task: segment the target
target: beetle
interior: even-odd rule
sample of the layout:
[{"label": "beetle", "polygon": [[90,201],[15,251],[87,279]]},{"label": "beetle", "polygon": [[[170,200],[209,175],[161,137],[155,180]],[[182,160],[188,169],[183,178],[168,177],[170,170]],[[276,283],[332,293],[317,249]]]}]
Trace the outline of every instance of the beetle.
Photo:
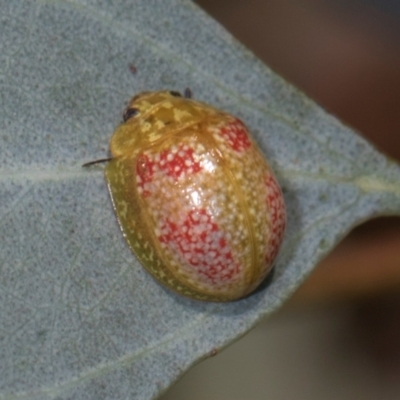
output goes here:
[{"label": "beetle", "polygon": [[244,297],[253,292],[270,272],[284,235],[286,214],[282,192],[270,167],[245,125],[240,119],[204,103],[191,99],[191,90],[185,90],[185,97],[174,91],[144,92],[133,97],[123,114],[123,122],[115,131],[110,140],[111,159],[106,159],[105,175],[115,211],[123,234],[134,254],[153,277],[172,290],[190,298],[209,301],[231,301]]}]

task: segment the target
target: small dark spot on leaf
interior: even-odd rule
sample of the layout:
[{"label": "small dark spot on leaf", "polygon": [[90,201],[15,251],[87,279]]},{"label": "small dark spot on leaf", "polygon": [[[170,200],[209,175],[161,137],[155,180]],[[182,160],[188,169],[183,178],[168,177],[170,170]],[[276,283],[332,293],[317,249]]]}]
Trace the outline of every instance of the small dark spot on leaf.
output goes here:
[{"label": "small dark spot on leaf", "polygon": [[213,348],[210,353],[209,356],[212,357],[218,354],[218,350],[217,348]]},{"label": "small dark spot on leaf", "polygon": [[320,194],[319,199],[319,201],[324,202],[326,202],[328,198],[328,197],[325,193],[321,193],[323,194]]},{"label": "small dark spot on leaf", "polygon": [[327,241],[325,239],[321,239],[319,243],[319,248],[322,249],[326,248],[328,245]]},{"label": "small dark spot on leaf", "polygon": [[134,64],[130,63],[132,64],[129,64],[129,69],[132,74],[136,74],[137,72],[137,68]]}]

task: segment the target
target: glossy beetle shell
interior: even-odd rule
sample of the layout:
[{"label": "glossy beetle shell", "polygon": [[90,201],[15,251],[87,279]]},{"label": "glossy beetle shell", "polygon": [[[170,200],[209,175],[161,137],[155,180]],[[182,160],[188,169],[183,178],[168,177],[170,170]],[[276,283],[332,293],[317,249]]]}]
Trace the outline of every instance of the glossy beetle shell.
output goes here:
[{"label": "glossy beetle shell", "polygon": [[285,208],[281,191],[271,170],[261,152],[250,136],[244,124],[239,119],[208,105],[166,91],[141,93],[133,98],[124,114],[125,122],[116,129],[110,143],[112,158],[104,170],[120,226],[131,249],[146,269],[161,283],[180,294],[201,300],[216,301],[229,301],[243,297],[250,293],[262,282],[269,272],[282,240],[285,226]]}]

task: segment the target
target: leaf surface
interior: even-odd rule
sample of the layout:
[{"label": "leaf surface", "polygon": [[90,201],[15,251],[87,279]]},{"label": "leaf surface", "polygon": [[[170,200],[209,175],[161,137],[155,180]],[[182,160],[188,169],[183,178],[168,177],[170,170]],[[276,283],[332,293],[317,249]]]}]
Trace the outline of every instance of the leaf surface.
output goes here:
[{"label": "leaf surface", "polygon": [[[400,215],[400,168],[265,67],[218,25],[188,0],[82,0],[14,1],[0,0],[0,200],[0,399],[150,399],[156,397],[196,361],[214,353],[242,335],[258,321],[276,309],[305,278],[315,265],[355,225],[376,215]],[[180,297],[164,289],[151,278],[134,258],[120,233],[100,166],[82,169],[82,163],[108,156],[108,142],[127,101],[139,91],[170,89],[183,91],[188,85],[196,98],[228,111],[245,121],[275,170],[284,192],[288,213],[287,234],[271,280],[263,289],[246,299],[228,304],[203,303]]]}]

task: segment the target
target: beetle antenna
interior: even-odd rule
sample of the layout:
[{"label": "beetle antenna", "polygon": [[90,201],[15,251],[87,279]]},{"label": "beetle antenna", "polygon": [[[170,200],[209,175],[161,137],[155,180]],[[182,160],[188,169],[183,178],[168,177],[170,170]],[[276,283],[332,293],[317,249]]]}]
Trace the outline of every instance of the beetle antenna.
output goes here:
[{"label": "beetle antenna", "polygon": [[113,158],[109,157],[111,158],[108,158],[100,159],[88,162],[82,165],[82,167],[87,167],[98,163],[102,163],[111,161]]}]

